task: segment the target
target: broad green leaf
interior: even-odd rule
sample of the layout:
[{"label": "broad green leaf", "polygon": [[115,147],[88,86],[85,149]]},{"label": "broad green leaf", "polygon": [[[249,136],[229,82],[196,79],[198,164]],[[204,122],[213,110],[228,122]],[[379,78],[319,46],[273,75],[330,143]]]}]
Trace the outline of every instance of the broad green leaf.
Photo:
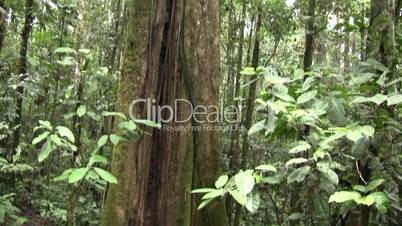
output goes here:
[{"label": "broad green leaf", "polygon": [[92,155],[89,161],[88,166],[90,167],[95,163],[100,163],[107,164],[108,162],[107,158],[101,155],[95,154],[96,155]]},{"label": "broad green leaf", "polygon": [[50,122],[49,121],[45,121],[39,120],[39,124],[45,128],[49,130],[52,130],[52,126]]},{"label": "broad green leaf", "polygon": [[251,192],[255,184],[255,180],[252,174],[250,173],[244,172],[242,171],[240,172],[234,176],[234,178],[236,185],[238,189],[241,194],[247,194]]},{"label": "broad green leaf", "polygon": [[116,145],[122,140],[124,140],[124,138],[120,136],[115,134],[111,134],[110,137],[111,142],[115,145]]},{"label": "broad green leaf", "polygon": [[369,101],[376,103],[378,105],[379,105],[388,99],[387,96],[386,96],[382,94],[377,94],[374,96],[369,98],[368,97]]},{"label": "broad green leaf", "polygon": [[389,199],[387,195],[383,192],[375,192],[368,195],[369,196],[373,197],[375,200],[375,205],[379,212],[384,213],[387,211],[389,204]]},{"label": "broad green leaf", "polygon": [[61,137],[66,137],[70,142],[74,142],[75,140],[74,134],[71,131],[71,130],[66,127],[62,126],[59,126],[56,128],[58,132]]},{"label": "broad green leaf", "polygon": [[32,144],[33,145],[35,145],[39,143],[44,140],[49,136],[50,132],[46,131],[45,132],[41,134],[35,138],[33,139]]},{"label": "broad green leaf", "polygon": [[296,146],[289,150],[289,153],[293,154],[302,152],[306,151],[311,148],[311,145],[304,141],[299,141],[297,146]]},{"label": "broad green leaf", "polygon": [[266,171],[277,172],[277,171],[275,167],[271,165],[261,165],[259,166],[258,166],[254,169],[261,171]]},{"label": "broad green leaf", "polygon": [[221,175],[215,183],[215,187],[218,189],[224,186],[228,180],[229,179],[227,175],[223,175],[222,177]]},{"label": "broad green leaf", "polygon": [[107,171],[100,168],[95,167],[93,168],[98,175],[104,180],[110,183],[117,184],[117,178],[112,175],[112,174]]},{"label": "broad green leaf", "polygon": [[100,138],[97,143],[98,147],[99,148],[100,148],[106,144],[108,139],[108,135],[104,135],[101,137]]},{"label": "broad green leaf", "polygon": [[402,94],[395,94],[397,95],[393,95],[389,97],[388,96],[387,104],[388,106],[397,105],[402,103]]},{"label": "broad green leaf", "polygon": [[119,128],[120,128],[124,129],[123,128],[131,132],[134,132],[137,128],[136,124],[132,121],[125,121],[120,123],[119,124]]},{"label": "broad green leaf", "polygon": [[366,193],[367,191],[366,187],[362,185],[354,185],[353,188],[353,190],[358,191],[362,193]]},{"label": "broad green leaf", "polygon": [[287,164],[285,164],[287,167],[292,165],[295,164],[299,164],[308,162],[308,159],[302,158],[296,158],[292,159],[285,163]]},{"label": "broad green leaf", "polygon": [[281,84],[277,84],[273,86],[272,91],[275,96],[285,101],[290,102],[295,102],[294,98],[288,95],[288,88],[285,86]]},{"label": "broad green leaf", "polygon": [[42,162],[47,159],[50,154],[53,150],[53,147],[52,142],[48,141],[43,145],[43,146],[39,154],[38,155],[38,161],[41,162]]},{"label": "broad green leaf", "polygon": [[249,212],[254,213],[256,212],[260,204],[260,197],[258,191],[253,191],[253,192],[248,194],[247,197],[247,201],[245,205],[246,208]]},{"label": "broad green leaf", "polygon": [[350,200],[354,200],[355,201],[360,199],[361,197],[360,193],[359,193],[355,191],[339,191],[341,192],[336,192],[332,195],[330,196],[329,201],[330,202],[342,203]]},{"label": "broad green leaf", "polygon": [[138,119],[134,119],[136,120],[132,120],[136,123],[145,125],[149,127],[156,128],[160,129],[161,127],[161,125],[157,123],[150,120]]},{"label": "broad green leaf", "polygon": [[367,192],[375,190],[376,188],[384,182],[386,181],[383,179],[377,179],[372,181],[367,185],[366,189],[367,187]]},{"label": "broad green leaf", "polygon": [[245,194],[241,194],[238,190],[231,190],[233,191],[229,191],[230,195],[241,205],[243,206],[246,205],[247,200],[247,196]]},{"label": "broad green leaf", "polygon": [[266,120],[265,119],[263,120],[259,122],[258,122],[252,126],[248,132],[248,136],[250,136],[263,130],[264,128],[265,130],[265,122]]},{"label": "broad green leaf", "polygon": [[329,181],[335,185],[338,185],[339,181],[338,175],[331,169],[326,169],[326,170],[318,168],[318,169]]},{"label": "broad green leaf", "polygon": [[297,102],[297,104],[302,104],[307,102],[315,98],[318,92],[317,90],[314,90],[307,92],[298,97]]},{"label": "broad green leaf", "polygon": [[362,204],[367,206],[371,206],[373,203],[374,205],[375,199],[373,196],[367,195],[369,196],[362,197],[354,201],[358,204]]},{"label": "broad green leaf", "polygon": [[273,176],[271,177],[264,177],[260,180],[264,183],[275,185],[273,184],[279,184],[280,182],[280,178],[277,176]]},{"label": "broad green leaf", "polygon": [[68,178],[68,183],[74,183],[80,180],[85,176],[88,171],[88,168],[84,167],[85,168],[81,168],[73,169]]},{"label": "broad green leaf", "polygon": [[87,110],[87,107],[84,105],[80,105],[77,110],[77,114],[80,118],[81,117],[86,114]]},{"label": "broad green leaf", "polygon": [[301,91],[304,92],[308,91],[314,82],[315,78],[313,77],[310,77],[306,78],[306,79],[303,84],[302,87]]},{"label": "broad green leaf", "polygon": [[55,144],[58,146],[62,146],[63,144],[63,143],[60,137],[56,134],[52,134],[50,137],[50,140]]},{"label": "broad green leaf", "polygon": [[287,178],[287,182],[288,184],[292,183],[296,181],[300,183],[301,182],[305,179],[305,178],[310,172],[311,167],[309,166],[304,166],[300,168],[298,168],[291,173]]}]

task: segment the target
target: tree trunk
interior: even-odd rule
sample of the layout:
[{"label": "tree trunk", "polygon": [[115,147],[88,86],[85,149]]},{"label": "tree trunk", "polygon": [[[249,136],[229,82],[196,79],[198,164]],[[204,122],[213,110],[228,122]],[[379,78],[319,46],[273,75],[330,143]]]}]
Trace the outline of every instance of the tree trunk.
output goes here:
[{"label": "tree trunk", "polygon": [[[237,63],[236,70],[236,75],[235,82],[234,93],[232,98],[234,106],[239,106],[240,100],[239,102],[240,88],[240,79],[242,67],[243,58],[245,25],[247,2],[243,0],[241,21],[239,42]],[[235,127],[231,134],[228,155],[230,159],[229,165],[229,169],[231,173],[235,173],[234,172],[238,166],[239,158],[238,160],[239,152],[240,151],[236,151],[238,146],[240,136],[239,135],[240,123],[241,119],[237,118],[238,121],[236,122]],[[228,197],[226,203],[229,223],[231,220],[233,200],[231,197]]]},{"label": "tree trunk", "polygon": [[4,0],[0,0],[0,54],[2,49],[5,36],[6,26],[6,6],[4,2]]},{"label": "tree trunk", "polygon": [[[164,105],[173,106],[176,99],[186,99],[196,105],[218,105],[219,45],[218,2],[210,0],[180,0],[164,1],[132,0],[127,2],[128,22],[126,29],[122,77],[120,82],[118,96],[118,110],[126,113],[132,101],[139,98],[148,98],[155,99],[155,105],[160,106]],[[212,203],[200,212],[196,210],[200,200],[191,197],[192,186],[197,187],[212,186],[217,177],[219,163],[218,136],[216,131],[207,131],[193,132],[189,130],[173,131],[142,128],[150,135],[144,135],[138,142],[131,141],[117,146],[113,152],[112,173],[118,177],[119,184],[110,186],[103,213],[101,225],[133,225],[137,226],[158,225],[165,226],[184,225],[227,225],[226,215],[223,202]],[[184,104],[178,104],[177,115],[180,119],[190,114],[190,108]],[[135,118],[146,118],[146,105],[140,105],[135,108]],[[186,126],[194,125],[195,121],[181,122],[163,122],[163,126]],[[215,126],[216,122],[197,124],[201,126]],[[160,116],[166,119],[169,115],[164,111]]]},{"label": "tree trunk", "polygon": [[306,71],[310,71],[312,66],[314,49],[314,35],[315,31],[314,27],[315,11],[315,0],[308,0],[308,8],[307,17],[308,15],[306,26],[305,37],[306,35],[305,42],[304,65],[304,70]]},{"label": "tree trunk", "polygon": [[[250,77],[250,81],[253,81],[249,87],[248,95],[246,105],[246,117],[244,125],[245,130],[242,136],[242,157],[241,168],[244,169],[247,167],[249,156],[248,130],[251,128],[255,97],[256,97],[257,81],[258,75],[256,74]],[[259,34],[261,26],[261,22],[262,18],[261,9],[259,9],[257,20],[255,35],[255,40],[252,57],[252,67],[257,68],[259,64],[260,40],[260,36]],[[242,207],[237,204],[234,225],[236,226],[240,225],[240,223],[242,216]]]},{"label": "tree trunk", "polygon": [[34,17],[33,12],[33,6],[34,0],[26,0],[26,6],[24,26],[21,35],[22,38],[19,57],[18,69],[18,73],[20,76],[20,84],[17,89],[16,108],[16,117],[13,124],[17,127],[14,133],[12,149],[9,157],[10,159],[15,152],[18,145],[19,145],[22,127],[22,110],[23,106],[24,84],[25,80],[27,77],[27,59],[28,45],[30,34],[32,29],[32,25]]}]

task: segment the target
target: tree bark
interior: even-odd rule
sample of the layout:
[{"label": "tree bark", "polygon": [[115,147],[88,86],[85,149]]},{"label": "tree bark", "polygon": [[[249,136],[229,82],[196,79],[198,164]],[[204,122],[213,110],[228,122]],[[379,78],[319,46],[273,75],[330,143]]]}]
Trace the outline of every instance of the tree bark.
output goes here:
[{"label": "tree bark", "polygon": [[310,71],[312,66],[314,49],[314,35],[315,31],[314,27],[315,13],[315,0],[308,0],[308,10],[307,15],[308,17],[306,25],[305,33],[306,39],[305,37],[305,42],[304,63],[304,70],[306,71]]},{"label": "tree bark", "polygon": [[30,34],[32,29],[32,25],[34,17],[33,12],[33,6],[34,0],[26,0],[25,17],[24,26],[21,35],[22,40],[20,50],[18,68],[18,73],[20,76],[20,83],[17,88],[16,109],[16,117],[14,121],[14,124],[16,127],[13,138],[13,143],[11,151],[9,158],[14,154],[18,146],[19,145],[22,127],[22,110],[23,106],[24,84],[25,80],[27,77],[27,59],[28,45]]},{"label": "tree bark", "polygon": [[1,53],[5,36],[6,28],[6,6],[3,0],[0,0],[0,53]]},{"label": "tree bark", "polygon": [[[118,110],[126,113],[132,101],[139,98],[148,98],[155,99],[155,105],[160,106],[164,105],[173,106],[176,99],[186,99],[196,105],[212,106],[218,104],[219,46],[218,2],[210,0],[180,0],[164,1],[132,0],[127,2],[128,22],[126,29],[122,77],[120,82],[118,94]],[[142,136],[138,142],[131,141],[117,146],[113,152],[112,173],[118,177],[119,184],[110,186],[103,213],[101,225],[133,225],[137,226],[158,225],[165,226],[184,225],[227,225],[226,215],[223,203],[218,201],[211,204],[201,211],[196,210],[200,199],[190,197],[192,188],[212,186],[217,177],[219,165],[218,135],[217,131],[207,131],[193,132],[189,130],[175,131],[160,130],[143,128],[149,135]],[[182,118],[190,114],[190,108],[184,104],[178,104],[177,117]],[[135,118],[146,118],[146,105],[140,105],[135,108]],[[165,121],[164,126],[189,126],[195,123],[190,121],[183,123]],[[200,126],[216,126],[216,122],[196,124]],[[160,116],[169,117],[164,111]]]}]

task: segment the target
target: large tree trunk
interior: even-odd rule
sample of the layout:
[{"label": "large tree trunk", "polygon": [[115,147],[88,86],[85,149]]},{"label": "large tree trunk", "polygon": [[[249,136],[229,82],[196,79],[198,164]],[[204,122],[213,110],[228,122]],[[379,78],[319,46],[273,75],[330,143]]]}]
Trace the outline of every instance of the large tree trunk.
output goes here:
[{"label": "large tree trunk", "polygon": [[[118,99],[118,110],[126,113],[132,101],[139,98],[154,98],[157,105],[173,106],[176,99],[186,99],[196,105],[218,105],[219,44],[218,2],[210,0],[197,1],[193,0],[152,1],[144,0],[132,0],[127,3],[129,20],[127,24],[122,77],[119,88]],[[103,213],[101,225],[133,225],[137,226],[160,225],[227,225],[225,209],[222,202],[213,203],[202,211],[195,211],[200,200],[191,197],[192,186],[197,187],[211,186],[216,179],[219,165],[218,132],[207,131],[194,133],[190,130],[174,131],[145,129],[149,135],[145,135],[136,142],[131,141],[120,145],[113,151],[112,172],[119,178],[119,184],[110,186]],[[177,116],[182,119],[190,114],[189,106],[180,103],[177,110]],[[136,106],[134,114],[137,118],[145,118],[146,105]],[[188,126],[195,123],[190,121],[185,123],[167,122],[163,126]],[[217,123],[204,123],[199,126],[213,126]],[[161,116],[166,119],[169,115],[164,112]]]},{"label": "large tree trunk", "polygon": [[18,73],[20,76],[20,84],[17,89],[16,108],[16,117],[14,123],[17,127],[14,133],[13,144],[9,158],[14,154],[17,147],[18,147],[20,140],[22,123],[23,94],[24,96],[24,83],[27,76],[27,61],[28,43],[30,35],[32,29],[32,25],[34,17],[33,12],[33,0],[26,0],[26,5],[25,20],[23,29],[21,35],[22,38],[20,50],[20,56],[18,66]]}]

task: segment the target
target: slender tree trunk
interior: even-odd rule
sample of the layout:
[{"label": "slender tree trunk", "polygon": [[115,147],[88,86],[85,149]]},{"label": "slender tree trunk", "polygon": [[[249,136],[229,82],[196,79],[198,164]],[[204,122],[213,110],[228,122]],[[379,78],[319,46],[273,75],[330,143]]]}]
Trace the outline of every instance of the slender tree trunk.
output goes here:
[{"label": "slender tree trunk", "polygon": [[6,28],[6,6],[4,2],[4,0],[0,0],[0,53],[1,53],[5,36]]},{"label": "slender tree trunk", "polygon": [[[238,51],[238,56],[237,61],[235,82],[234,93],[232,98],[233,100],[234,106],[238,107],[240,103],[239,99],[240,91],[240,78],[241,74],[240,73],[242,69],[244,42],[245,25],[247,2],[243,0],[242,5],[242,15],[240,21],[241,25],[240,26],[240,33]],[[238,121],[236,122],[235,127],[231,134],[228,157],[230,158],[229,167],[230,172],[233,173],[238,165],[239,159],[238,160],[239,152],[236,148],[240,138],[239,133],[241,119],[237,118]],[[233,199],[230,197],[228,197],[226,203],[227,210],[229,222],[230,225],[233,204]]]},{"label": "slender tree trunk", "polygon": [[20,83],[17,89],[16,108],[16,117],[14,123],[17,127],[14,133],[12,151],[9,156],[10,159],[14,153],[19,145],[22,127],[22,117],[24,89],[24,83],[27,76],[27,59],[28,45],[30,34],[32,29],[32,25],[34,17],[33,12],[33,0],[26,0],[26,6],[24,26],[21,35],[22,40],[20,50],[18,68],[18,73],[20,76]]},{"label": "slender tree trunk", "polygon": [[306,38],[305,39],[305,43],[304,64],[304,70],[306,71],[310,71],[312,66],[314,49],[314,36],[315,30],[314,26],[315,14],[315,0],[308,0],[308,10],[307,15],[308,17],[306,25],[305,34]]},{"label": "slender tree trunk", "polygon": [[[250,77],[250,81],[254,81],[250,85],[246,102],[246,117],[244,125],[245,130],[242,136],[242,157],[241,168],[244,169],[247,167],[249,156],[249,150],[248,135],[247,131],[251,128],[255,97],[256,97],[257,81],[258,75],[256,74]],[[259,9],[257,20],[255,35],[255,40],[252,57],[252,67],[257,68],[259,64],[260,42],[260,38],[259,32],[260,32],[262,16],[261,9]],[[240,223],[242,216],[242,207],[237,204],[234,225],[236,226],[240,225]]]}]

